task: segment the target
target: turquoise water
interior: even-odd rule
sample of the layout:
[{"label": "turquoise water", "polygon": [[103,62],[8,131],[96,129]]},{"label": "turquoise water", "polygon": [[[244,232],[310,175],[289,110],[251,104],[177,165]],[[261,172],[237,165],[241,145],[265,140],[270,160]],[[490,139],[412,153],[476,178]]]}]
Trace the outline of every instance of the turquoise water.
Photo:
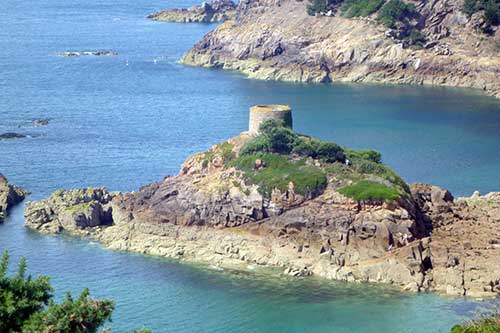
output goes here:
[{"label": "turquoise water", "polygon": [[[80,1],[47,0],[43,2],[3,0],[0,13],[0,132],[15,131],[31,135],[29,139],[0,141],[0,169],[11,181],[33,191],[32,199],[39,199],[57,189],[104,185],[110,189],[128,191],[176,172],[186,156],[246,129],[248,106],[262,103],[285,103],[293,105],[296,130],[356,148],[376,148],[384,154],[384,160],[408,181],[427,181],[444,186],[459,194],[469,194],[477,188],[483,192],[500,189],[500,102],[476,92],[458,89],[356,85],[304,85],[250,81],[237,74],[182,66],[175,62],[186,50],[214,25],[152,23],[143,17],[150,12],[165,6],[189,6],[194,1],[126,1],[122,0]],[[117,305],[112,326],[116,332],[144,325],[161,332],[446,332],[451,325],[485,305],[462,299],[449,299],[430,294],[407,294],[372,285],[349,285],[309,279],[297,281],[271,279],[252,274],[217,272],[164,260],[103,250],[97,245],[70,238],[45,236],[24,230],[21,205],[0,228],[0,249],[10,249],[14,261],[26,255],[32,274],[51,274],[59,298],[68,290],[75,292],[89,286],[95,295],[116,299]],[[120,54],[116,57],[63,58],[56,55],[62,50],[114,49]],[[32,128],[32,118],[51,118],[47,127]]]}]

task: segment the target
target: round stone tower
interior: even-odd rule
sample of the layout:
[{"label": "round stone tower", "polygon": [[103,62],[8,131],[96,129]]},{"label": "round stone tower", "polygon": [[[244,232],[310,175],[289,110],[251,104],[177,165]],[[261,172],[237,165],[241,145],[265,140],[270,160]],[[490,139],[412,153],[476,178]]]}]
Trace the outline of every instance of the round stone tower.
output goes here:
[{"label": "round stone tower", "polygon": [[249,133],[255,135],[259,135],[259,129],[261,124],[267,120],[273,119],[276,120],[280,120],[284,122],[285,126],[293,128],[292,115],[292,111],[289,105],[257,105],[250,108],[249,123]]}]

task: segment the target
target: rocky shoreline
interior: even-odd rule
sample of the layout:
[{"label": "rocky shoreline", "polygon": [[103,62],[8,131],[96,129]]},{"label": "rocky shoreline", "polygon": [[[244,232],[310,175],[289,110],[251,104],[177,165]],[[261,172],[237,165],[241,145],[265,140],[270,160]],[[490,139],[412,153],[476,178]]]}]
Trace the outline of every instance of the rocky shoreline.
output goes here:
[{"label": "rocky shoreline", "polygon": [[307,2],[291,0],[248,0],[239,2],[235,19],[227,21],[208,34],[183,56],[181,62],[188,65],[228,69],[239,71],[254,79],[273,80],[296,82],[359,82],[450,86],[480,89],[492,96],[500,97],[500,82],[497,78],[500,72],[500,60],[498,48],[500,38],[494,29],[490,35],[478,32],[478,16],[467,17],[461,10],[462,2],[457,0],[451,1],[438,0],[427,3],[412,1],[420,17],[418,26],[426,41],[421,48],[407,47],[405,42],[394,38],[394,31],[380,25],[373,17],[349,18],[342,17],[339,12],[330,11],[328,15],[309,16],[306,11]]},{"label": "rocky shoreline", "polygon": [[[377,282],[392,284],[411,291],[435,291],[451,295],[483,297],[500,295],[500,192],[455,200],[449,192],[430,185],[414,184],[396,201],[358,201],[341,194],[341,188],[353,183],[352,179],[343,178],[342,174],[350,169],[337,163],[329,164],[315,159],[304,161],[308,165],[323,170],[333,167],[345,170],[328,173],[328,183],[321,193],[303,195],[292,182],[283,191],[276,188],[267,197],[255,183],[248,182],[245,173],[227,163],[228,155],[234,160],[254,138],[245,131],[240,135],[187,159],[179,174],[141,188],[139,192],[111,193],[102,187],[82,190],[58,191],[43,201],[28,203],[25,213],[27,227],[45,233],[67,233],[97,240],[110,249],[136,252],[231,268],[245,269],[249,264],[276,267],[291,276],[317,276],[335,280]],[[272,167],[257,159],[252,161],[256,172]],[[389,185],[388,181],[373,175],[362,176]]]},{"label": "rocky shoreline", "polygon": [[200,5],[194,6],[187,9],[173,9],[163,10],[150,14],[147,18],[157,21],[183,23],[207,23],[222,22],[226,20],[231,19],[236,15],[236,6],[232,0],[214,0],[209,2],[204,2]]},{"label": "rocky shoreline", "polygon": [[11,208],[19,203],[25,199],[29,192],[17,186],[8,183],[7,178],[0,173],[0,223],[2,223],[7,216],[8,212]]}]

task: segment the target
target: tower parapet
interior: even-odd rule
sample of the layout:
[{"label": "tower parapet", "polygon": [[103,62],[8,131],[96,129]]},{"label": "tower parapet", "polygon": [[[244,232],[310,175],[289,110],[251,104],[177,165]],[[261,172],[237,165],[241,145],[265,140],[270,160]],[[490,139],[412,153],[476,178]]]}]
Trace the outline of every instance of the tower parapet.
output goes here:
[{"label": "tower parapet", "polygon": [[250,108],[249,121],[249,133],[253,135],[258,135],[259,131],[260,125],[267,120],[273,119],[274,120],[280,120],[284,122],[285,126],[293,128],[292,113],[291,107],[287,105],[257,105]]}]

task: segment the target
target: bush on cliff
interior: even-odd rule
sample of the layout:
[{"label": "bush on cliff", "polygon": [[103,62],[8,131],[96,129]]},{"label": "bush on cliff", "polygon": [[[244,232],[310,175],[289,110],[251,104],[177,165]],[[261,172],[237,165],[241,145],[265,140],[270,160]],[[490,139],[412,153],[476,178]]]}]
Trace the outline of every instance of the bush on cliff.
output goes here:
[{"label": "bush on cliff", "polygon": [[260,128],[261,134],[255,138],[243,147],[240,153],[241,156],[250,155],[258,153],[268,153],[287,154],[294,153],[301,156],[324,160],[329,163],[345,161],[345,155],[342,148],[336,144],[331,142],[326,142],[306,137],[300,136],[291,129],[285,126],[283,122],[274,120],[268,120],[263,123]]},{"label": "bush on cliff", "polygon": [[342,15],[349,18],[354,17],[364,16],[368,16],[374,13],[380,9],[384,3],[384,0],[345,0],[341,7]]},{"label": "bush on cliff", "polygon": [[100,300],[91,298],[88,289],[84,290],[75,301],[69,293],[65,299],[60,305],[53,302],[52,287],[47,276],[41,276],[34,279],[30,276],[26,276],[26,262],[23,257],[18,266],[17,272],[12,276],[6,276],[9,264],[9,257],[8,252],[4,252],[0,265],[0,332],[5,333],[21,332],[26,333],[95,333],[100,326],[110,319],[114,306],[114,302],[106,299]]},{"label": "bush on cliff", "polygon": [[464,0],[462,7],[462,12],[463,12],[470,17],[475,13],[482,10],[484,11],[483,17],[486,23],[485,32],[488,32],[492,26],[496,26],[500,24],[500,1],[496,0]]},{"label": "bush on cliff", "polygon": [[409,20],[415,18],[418,14],[414,5],[412,4],[408,4],[401,0],[389,0],[381,9],[379,12],[378,17],[379,22],[385,25],[390,28],[395,28],[397,21],[407,25]]}]

